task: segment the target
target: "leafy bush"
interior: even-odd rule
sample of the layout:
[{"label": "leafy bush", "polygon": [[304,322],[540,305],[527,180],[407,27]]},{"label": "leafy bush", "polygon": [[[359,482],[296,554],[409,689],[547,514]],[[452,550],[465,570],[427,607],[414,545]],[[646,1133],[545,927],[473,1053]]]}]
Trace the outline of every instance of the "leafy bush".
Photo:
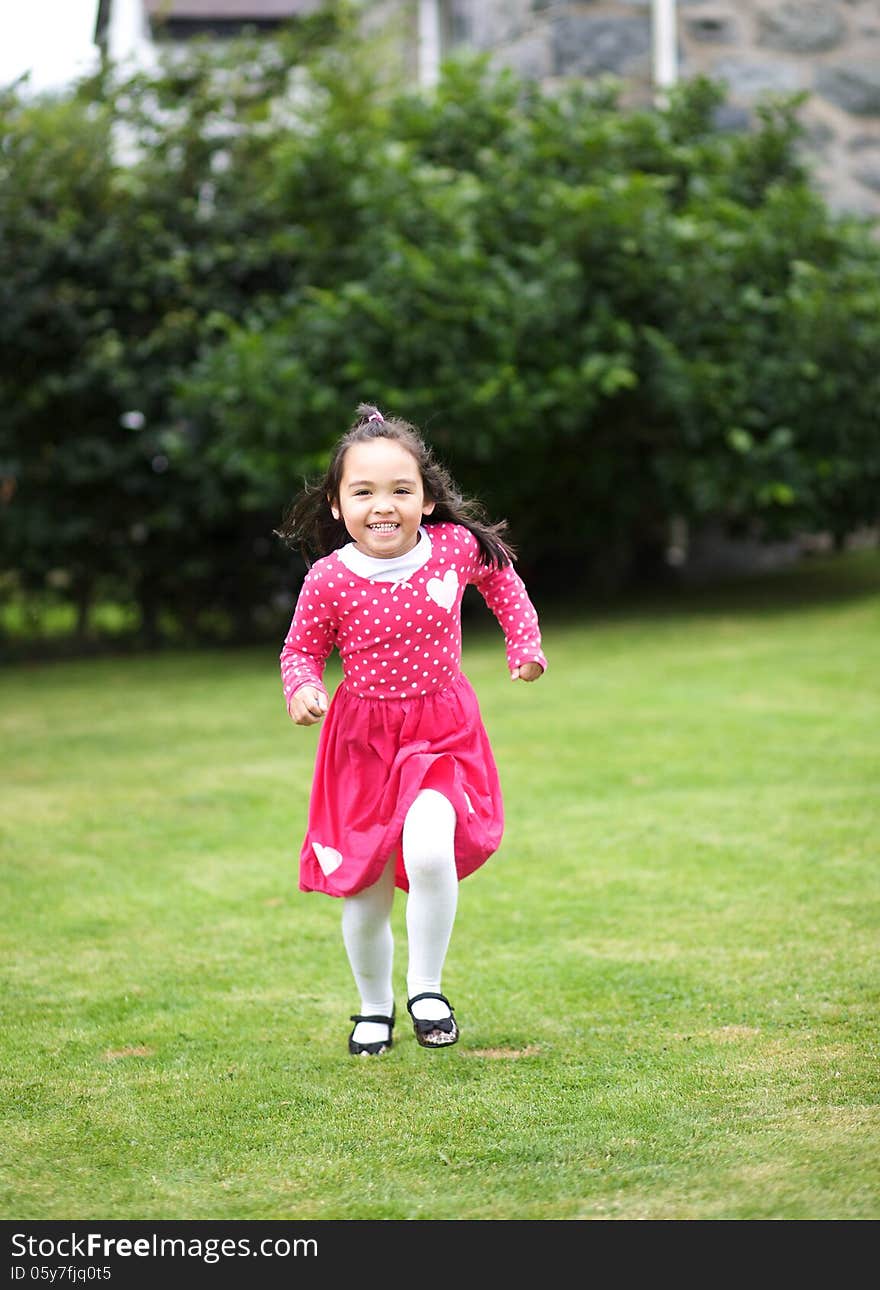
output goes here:
[{"label": "leafy bush", "polygon": [[830,215],[801,162],[797,98],[766,103],[753,130],[731,134],[715,127],[723,89],[703,79],[681,84],[665,108],[622,110],[614,84],[575,84],[553,93],[475,60],[451,63],[431,97],[382,80],[368,48],[325,18],[274,41],[246,42],[224,53],[197,49],[184,65],[119,83],[108,68],[67,99],[31,104],[7,93],[1,114],[0,389],[5,414],[0,453],[6,480],[5,564],[28,587],[63,573],[85,616],[93,597],[132,589],[147,636],[156,638],[168,613],[189,634],[239,638],[272,629],[288,608],[302,564],[279,548],[271,533],[302,478],[319,470],[359,400],[373,401],[418,423],[464,487],[509,519],[531,582],[549,592],[564,579],[622,581],[661,570],[672,516],[776,537],[819,528],[841,536],[877,519],[880,255],[869,225]]}]

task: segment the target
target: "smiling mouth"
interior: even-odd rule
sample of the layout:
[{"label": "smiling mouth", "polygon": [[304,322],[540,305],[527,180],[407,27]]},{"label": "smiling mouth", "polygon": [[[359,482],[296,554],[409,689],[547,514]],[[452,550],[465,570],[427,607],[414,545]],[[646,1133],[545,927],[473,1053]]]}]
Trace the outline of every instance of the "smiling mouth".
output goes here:
[{"label": "smiling mouth", "polygon": [[391,522],[384,522],[380,523],[366,525],[371,532],[380,533],[390,533],[394,532],[399,528],[399,524]]}]

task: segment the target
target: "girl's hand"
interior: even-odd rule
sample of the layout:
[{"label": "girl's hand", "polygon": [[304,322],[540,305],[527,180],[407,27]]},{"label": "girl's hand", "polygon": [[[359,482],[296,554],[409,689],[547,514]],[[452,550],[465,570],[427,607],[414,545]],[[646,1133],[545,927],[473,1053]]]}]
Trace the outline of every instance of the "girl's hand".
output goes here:
[{"label": "girl's hand", "polygon": [[320,690],[312,686],[303,686],[294,693],[289,702],[288,708],[291,719],[297,724],[306,726],[314,724],[322,719],[327,709],[328,703],[326,695]]},{"label": "girl's hand", "polygon": [[520,679],[529,682],[537,681],[543,674],[543,669],[540,663],[534,662],[527,662],[512,670],[511,676],[513,680]]}]

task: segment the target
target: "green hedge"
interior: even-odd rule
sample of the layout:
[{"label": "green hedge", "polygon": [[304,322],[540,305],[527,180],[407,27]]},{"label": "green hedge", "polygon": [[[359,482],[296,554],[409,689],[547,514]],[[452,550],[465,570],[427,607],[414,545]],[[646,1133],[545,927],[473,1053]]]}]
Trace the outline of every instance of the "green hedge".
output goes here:
[{"label": "green hedge", "polygon": [[176,634],[237,640],[275,630],[303,568],[271,535],[301,479],[320,469],[359,400],[371,400],[418,423],[464,487],[509,521],[531,580],[549,594],[560,579],[624,581],[660,571],[672,516],[777,538],[810,529],[845,534],[877,519],[880,470],[880,248],[868,223],[831,214],[803,165],[797,99],[767,101],[748,132],[716,128],[724,87],[701,79],[681,85],[665,108],[623,109],[613,83],[577,84],[551,92],[475,60],[450,63],[435,94],[414,93],[375,73],[386,64],[340,20],[321,15],[272,40],[238,42],[222,53],[196,45],[185,65],[122,81],[109,66],[65,96],[32,100],[8,90],[0,102],[0,453],[4,583],[26,593],[61,588],[86,623],[96,600],[135,601],[145,641]]}]

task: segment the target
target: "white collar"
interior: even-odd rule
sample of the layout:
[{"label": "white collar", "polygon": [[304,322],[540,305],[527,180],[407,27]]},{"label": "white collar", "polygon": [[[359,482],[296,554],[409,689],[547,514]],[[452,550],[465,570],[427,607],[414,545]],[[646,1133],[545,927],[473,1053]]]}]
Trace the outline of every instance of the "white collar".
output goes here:
[{"label": "white collar", "polygon": [[432,547],[431,541],[425,526],[419,526],[419,539],[411,550],[400,556],[387,559],[369,556],[359,550],[352,541],[338,550],[337,554],[344,565],[352,572],[371,581],[378,581],[400,583],[407,581],[411,575],[424,566],[431,559]]}]

